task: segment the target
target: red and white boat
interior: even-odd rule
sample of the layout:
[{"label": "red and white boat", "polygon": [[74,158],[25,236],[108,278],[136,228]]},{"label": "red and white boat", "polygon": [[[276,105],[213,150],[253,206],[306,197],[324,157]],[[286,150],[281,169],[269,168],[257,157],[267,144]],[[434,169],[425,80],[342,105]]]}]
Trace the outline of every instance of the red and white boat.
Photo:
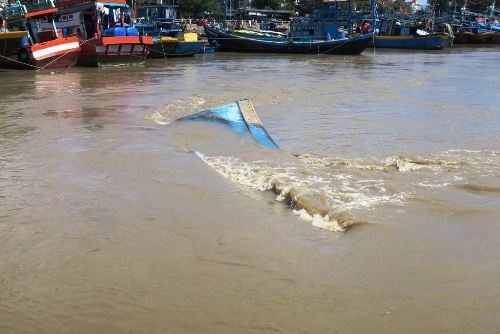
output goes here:
[{"label": "red and white boat", "polygon": [[[23,68],[32,68],[37,69],[69,67],[76,64],[81,49],[77,37],[63,37],[61,31],[56,28],[53,18],[57,11],[52,0],[48,0],[31,5],[22,5],[19,1],[6,5],[4,10],[3,17],[6,26],[9,32],[17,32],[19,35],[24,33],[23,37],[16,41],[17,45],[13,45],[9,50],[0,63],[0,66]],[[49,23],[48,28],[45,29],[40,26],[42,22]]]},{"label": "red and white boat", "polygon": [[112,0],[100,3],[100,2],[80,0],[58,0],[58,5],[60,9],[58,13],[57,27],[62,30],[64,36],[79,36],[81,51],[78,62],[78,66],[90,66],[95,67],[124,65],[129,66],[144,63],[148,52],[148,45],[153,45],[153,37],[141,37],[131,22],[129,8],[125,0]]}]

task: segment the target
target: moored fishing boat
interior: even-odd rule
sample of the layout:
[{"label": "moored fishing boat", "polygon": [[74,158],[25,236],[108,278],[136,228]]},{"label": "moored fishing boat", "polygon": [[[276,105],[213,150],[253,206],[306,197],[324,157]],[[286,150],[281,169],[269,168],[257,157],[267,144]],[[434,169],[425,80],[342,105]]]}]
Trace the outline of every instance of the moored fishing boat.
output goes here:
[{"label": "moored fishing boat", "polygon": [[138,7],[137,12],[140,18],[139,23],[135,25],[141,36],[152,36],[154,43],[147,47],[149,51],[148,56],[150,58],[178,57],[191,56],[202,52],[207,42],[198,39],[198,34],[194,32],[184,32],[181,25],[175,22],[177,15],[177,5],[168,5],[154,4],[152,5],[143,5]]},{"label": "moored fishing boat", "polygon": [[418,49],[421,50],[439,50],[443,49],[449,45],[453,38],[448,33],[442,32],[434,32],[430,33],[414,25],[403,26],[399,21],[391,19],[384,19],[380,21],[380,32],[375,37],[374,44],[376,48]]},{"label": "moored fishing boat", "polygon": [[[3,32],[0,32],[0,42],[3,41],[3,46],[0,47],[1,52],[0,62],[0,66],[18,68],[29,68],[36,69],[69,67],[76,64],[80,50],[80,46],[76,37],[63,37],[60,30],[56,29],[53,19],[57,9],[51,0],[40,1],[35,4],[28,4],[24,5],[17,1],[2,7]],[[45,29],[41,28],[40,23],[42,21],[48,22],[48,27]]]},{"label": "moored fishing boat", "polygon": [[258,32],[254,33],[247,31],[223,29],[213,26],[205,25],[205,32],[209,40],[218,44],[218,50],[222,51],[245,52],[274,53],[303,54],[331,54],[356,55],[362,53],[373,41],[373,32],[355,35],[350,33],[348,20],[345,15],[341,13],[337,7],[327,7],[314,10],[314,16],[307,18],[297,18],[292,21],[289,34],[284,36]]},{"label": "moored fishing boat", "polygon": [[455,26],[455,37],[454,44],[495,44],[500,42],[500,32],[497,30],[496,25],[482,25],[477,22],[469,22],[465,21],[461,24]]},{"label": "moored fishing boat", "polygon": [[211,26],[205,26],[205,31],[209,40],[217,42],[217,50],[223,51],[242,52],[275,53],[300,54],[342,54],[357,55],[364,51],[372,42],[373,34],[360,35],[350,38],[343,38],[331,40],[303,40],[291,38],[279,38],[273,37],[263,39],[252,37],[246,37]]},{"label": "moored fishing boat", "polygon": [[132,24],[126,0],[112,0],[102,3],[94,1],[70,0],[58,0],[60,11],[56,23],[65,35],[78,36],[80,40],[81,52],[78,62],[79,66],[97,67],[110,66],[125,66],[144,64],[148,51],[146,46],[154,44],[152,37],[142,37]]}]

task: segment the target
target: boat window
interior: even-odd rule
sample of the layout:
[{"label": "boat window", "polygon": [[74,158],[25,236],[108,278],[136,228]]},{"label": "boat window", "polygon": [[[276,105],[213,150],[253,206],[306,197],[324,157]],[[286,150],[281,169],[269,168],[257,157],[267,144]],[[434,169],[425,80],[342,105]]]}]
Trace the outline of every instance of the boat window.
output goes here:
[{"label": "boat window", "polygon": [[314,28],[310,28],[312,29],[309,29],[309,35],[314,35]]}]

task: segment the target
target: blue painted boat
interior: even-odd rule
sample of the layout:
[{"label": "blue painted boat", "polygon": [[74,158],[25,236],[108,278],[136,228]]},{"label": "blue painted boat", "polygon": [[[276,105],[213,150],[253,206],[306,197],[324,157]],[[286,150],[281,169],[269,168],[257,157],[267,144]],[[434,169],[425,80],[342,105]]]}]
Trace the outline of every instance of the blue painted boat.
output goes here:
[{"label": "blue painted boat", "polygon": [[324,8],[317,8],[311,17],[294,18],[290,24],[290,31],[288,35],[239,30],[223,29],[214,26],[204,25],[205,32],[210,42],[217,43],[217,51],[271,53],[302,54],[357,55],[361,53],[373,42],[373,32],[355,35],[349,29],[350,15],[335,6],[329,6]]},{"label": "blue painted boat", "polygon": [[250,100],[248,99],[244,99],[225,105],[216,107],[187,116],[178,119],[177,121],[188,121],[209,122],[222,123],[228,125],[232,130],[241,135],[249,133],[258,144],[271,149],[278,149],[277,145],[263,126]]},{"label": "blue painted boat", "polygon": [[448,34],[444,33],[438,33],[436,34],[431,34],[424,36],[415,35],[409,36],[397,36],[377,35],[375,38],[375,48],[387,48],[408,49],[431,50],[438,50],[443,49],[449,45],[450,41]]},{"label": "blue painted boat", "polygon": [[208,42],[199,40],[197,33],[192,33],[184,32],[182,26],[175,21],[177,16],[177,5],[146,4],[138,7],[138,16],[142,18],[135,26],[139,31],[141,36],[150,36],[154,38],[154,44],[148,47],[149,51],[148,58],[179,57],[192,56],[199,53],[203,53],[203,49]]},{"label": "blue painted boat", "polygon": [[448,33],[442,32],[428,32],[420,25],[418,25],[414,22],[405,22],[401,23],[399,20],[392,18],[383,18],[376,22],[379,32],[375,37],[374,44],[376,48],[418,49],[423,50],[439,50],[443,49],[449,45],[452,39]]}]

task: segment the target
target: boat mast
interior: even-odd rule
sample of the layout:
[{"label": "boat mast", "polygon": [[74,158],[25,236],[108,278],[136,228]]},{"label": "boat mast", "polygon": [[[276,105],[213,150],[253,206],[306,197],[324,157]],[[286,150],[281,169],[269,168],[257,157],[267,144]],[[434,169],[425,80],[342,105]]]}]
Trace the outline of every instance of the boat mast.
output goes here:
[{"label": "boat mast", "polygon": [[372,5],[372,20],[373,18],[372,25],[372,29],[373,33],[375,33],[376,21],[376,0],[372,0],[371,7]]},{"label": "boat mast", "polygon": [[348,0],[348,32],[348,36],[352,35],[351,34],[352,28],[352,17],[351,4],[351,0]]},{"label": "boat mast", "polygon": [[224,0],[223,4],[224,6],[223,17],[224,15],[223,20],[223,28],[225,29],[227,25],[226,20],[227,16],[227,12],[228,0]]}]

